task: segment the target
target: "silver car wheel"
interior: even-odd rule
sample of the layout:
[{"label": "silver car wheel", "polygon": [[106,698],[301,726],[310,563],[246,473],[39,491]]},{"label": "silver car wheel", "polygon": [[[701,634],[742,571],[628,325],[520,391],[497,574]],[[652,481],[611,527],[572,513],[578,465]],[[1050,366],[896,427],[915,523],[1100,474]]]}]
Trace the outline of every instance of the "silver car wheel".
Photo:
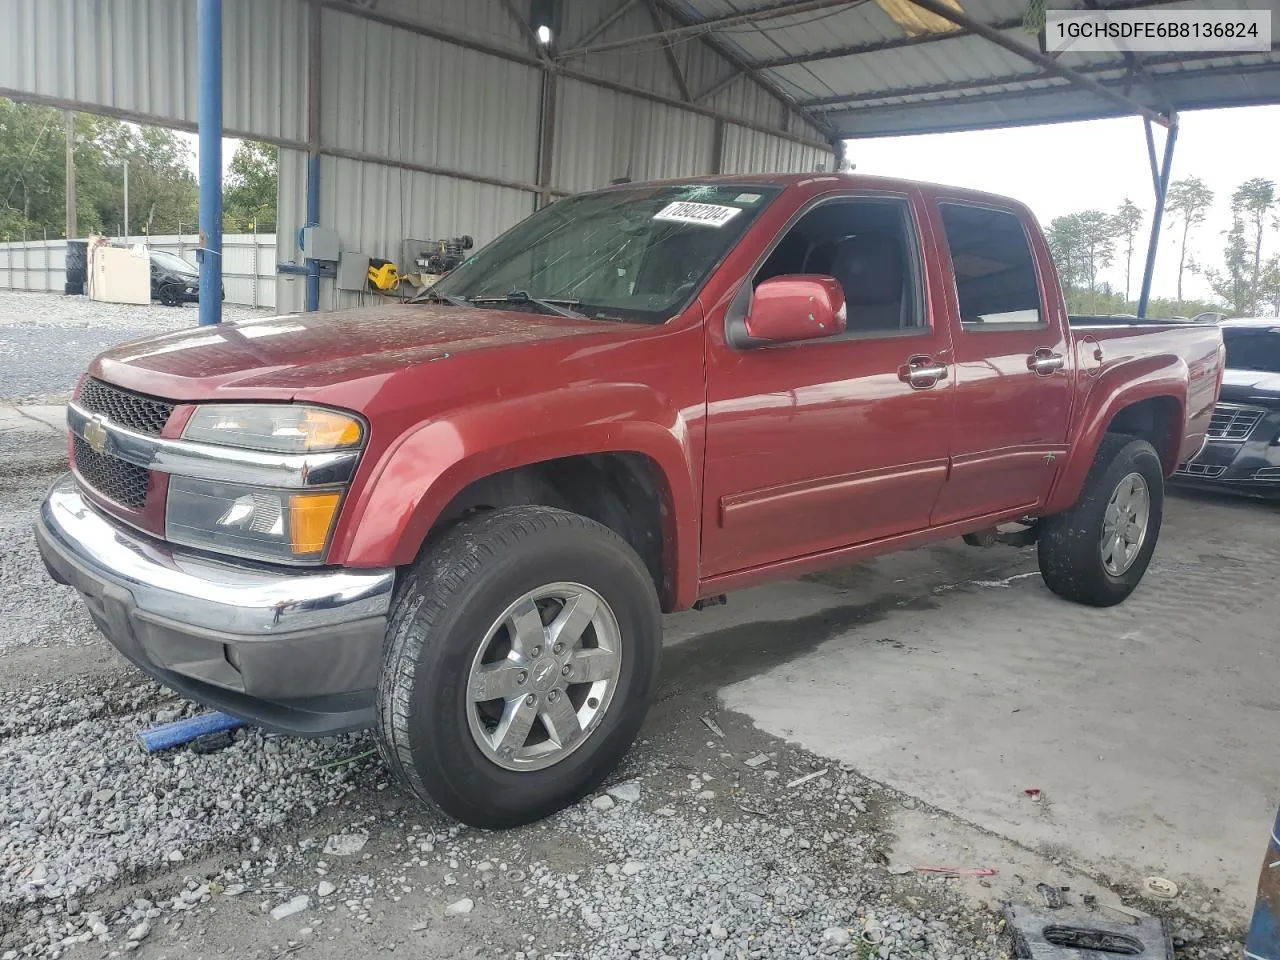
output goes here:
[{"label": "silver car wheel", "polygon": [[1124,477],[1114,489],[1104,514],[1100,550],[1103,567],[1111,576],[1120,577],[1130,569],[1140,553],[1146,538],[1150,516],[1150,495],[1146,481],[1140,473],[1132,472]]},{"label": "silver car wheel", "polygon": [[578,749],[600,726],[617,688],[623,646],[617,620],[607,602],[592,589],[579,583],[557,582],[538,587],[517,599],[493,622],[477,648],[468,676],[466,705],[469,729],[477,746],[489,760],[508,771],[542,770],[561,761]]}]

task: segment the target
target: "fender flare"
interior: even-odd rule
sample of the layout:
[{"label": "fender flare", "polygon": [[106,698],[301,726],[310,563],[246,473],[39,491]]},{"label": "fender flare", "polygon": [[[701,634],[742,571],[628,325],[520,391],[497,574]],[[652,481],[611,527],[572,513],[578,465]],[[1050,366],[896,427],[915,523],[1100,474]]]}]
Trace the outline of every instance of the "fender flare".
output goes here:
[{"label": "fender flare", "polygon": [[1190,370],[1185,360],[1171,353],[1124,360],[1108,365],[1093,382],[1084,400],[1067,466],[1059,475],[1047,500],[1044,512],[1051,515],[1069,509],[1078,500],[1097,451],[1111,423],[1123,409],[1145,400],[1165,398],[1175,401],[1178,411],[1175,437],[1170,449],[1161,454],[1166,477],[1176,468],[1186,420],[1186,410]]},{"label": "fender flare", "polygon": [[[433,524],[453,498],[473,482],[501,472],[565,457],[593,454],[630,453],[645,456],[657,466],[662,498],[664,555],[674,608],[690,605],[696,597],[700,512],[697,506],[697,467],[688,422],[650,388],[637,384],[602,384],[463,408],[413,426],[392,443],[356,494],[336,535],[330,561],[356,567],[398,566],[414,562]],[[552,430],[537,430],[537,425],[556,425]],[[584,410],[592,418],[583,423]]]}]

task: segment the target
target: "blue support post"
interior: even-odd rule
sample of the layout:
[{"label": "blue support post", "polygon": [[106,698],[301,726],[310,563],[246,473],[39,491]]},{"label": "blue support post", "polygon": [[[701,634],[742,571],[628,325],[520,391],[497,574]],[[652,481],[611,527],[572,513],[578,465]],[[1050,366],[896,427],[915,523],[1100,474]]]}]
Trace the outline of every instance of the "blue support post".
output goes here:
[{"label": "blue support post", "polygon": [[[320,214],[320,157],[318,152],[313,152],[308,156],[306,207],[307,226],[318,226]],[[319,262],[307,255],[305,260],[307,272],[306,289],[306,311],[317,311],[319,307]]]},{"label": "blue support post", "polygon": [[1278,812],[1263,862],[1258,883],[1254,910],[1244,949],[1244,957],[1248,960],[1280,960],[1280,812]]},{"label": "blue support post", "polygon": [[[1178,118],[1173,116],[1167,131],[1162,165],[1154,184],[1156,196],[1150,237],[1137,313],[1139,318],[1145,319],[1147,315],[1160,232],[1167,193],[1174,150],[1178,132]],[[1149,120],[1146,120],[1149,149],[1154,160],[1154,145]],[[1153,178],[1156,171],[1153,164]]]},{"label": "blue support post", "polygon": [[198,0],[197,36],[198,62],[199,212],[200,238],[199,325],[220,324],[222,317],[222,27],[222,0]]}]

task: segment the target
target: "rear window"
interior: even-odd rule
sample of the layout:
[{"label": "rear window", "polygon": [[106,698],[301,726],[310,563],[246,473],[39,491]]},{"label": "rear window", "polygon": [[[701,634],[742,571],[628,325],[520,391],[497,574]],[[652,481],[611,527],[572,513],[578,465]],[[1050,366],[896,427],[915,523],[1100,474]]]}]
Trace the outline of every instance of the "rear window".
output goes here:
[{"label": "rear window", "polygon": [[945,202],[939,205],[955,274],[956,288],[961,320],[966,330],[975,331],[998,329],[1042,327],[1044,323],[1036,266],[1022,221],[1012,213],[973,205]]},{"label": "rear window", "polygon": [[1280,373],[1280,328],[1251,329],[1237,328],[1224,328],[1223,333],[1226,350],[1226,365],[1228,369],[1257,371],[1273,373]]}]

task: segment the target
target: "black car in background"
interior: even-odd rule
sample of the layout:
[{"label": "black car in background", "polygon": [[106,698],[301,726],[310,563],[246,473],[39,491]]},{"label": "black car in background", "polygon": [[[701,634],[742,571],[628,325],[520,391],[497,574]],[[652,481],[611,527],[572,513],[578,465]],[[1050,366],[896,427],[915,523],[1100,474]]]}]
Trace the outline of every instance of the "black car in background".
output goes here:
[{"label": "black car in background", "polygon": [[164,251],[152,249],[150,255],[151,298],[167,305],[179,305],[189,302],[199,302],[199,272],[197,267],[178,255]]},{"label": "black car in background", "polygon": [[1178,468],[1175,478],[1179,483],[1258,496],[1280,498],[1280,318],[1226,320],[1221,323],[1226,351],[1226,367],[1219,400],[1212,418],[1205,447],[1195,458]]}]

